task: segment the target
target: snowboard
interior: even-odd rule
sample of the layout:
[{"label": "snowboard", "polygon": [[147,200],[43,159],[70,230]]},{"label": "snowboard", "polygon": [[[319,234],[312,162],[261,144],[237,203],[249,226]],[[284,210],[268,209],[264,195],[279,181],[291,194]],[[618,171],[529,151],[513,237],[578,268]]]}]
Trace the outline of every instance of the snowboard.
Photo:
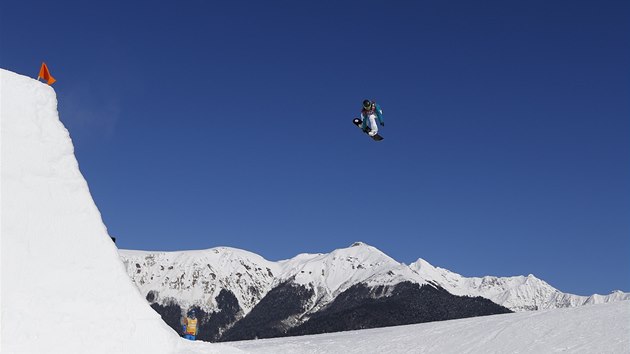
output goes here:
[{"label": "snowboard", "polygon": [[[354,117],[353,122],[359,129],[361,129],[361,125],[362,123],[360,119],[359,118],[355,118]],[[372,136],[371,136],[373,140],[378,141],[380,141],[384,139],[384,138],[377,133],[376,135]],[[365,132],[365,133],[369,135],[369,133],[371,130],[372,129],[368,126]]]}]

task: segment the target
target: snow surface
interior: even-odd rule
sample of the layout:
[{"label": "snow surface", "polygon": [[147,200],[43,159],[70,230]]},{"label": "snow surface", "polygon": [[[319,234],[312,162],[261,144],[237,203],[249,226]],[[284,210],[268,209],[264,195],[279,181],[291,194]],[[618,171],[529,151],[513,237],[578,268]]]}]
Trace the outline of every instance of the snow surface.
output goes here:
[{"label": "snow surface", "polygon": [[189,342],[182,339],[149,307],[127,275],[78,166],[70,136],[58,117],[56,94],[52,88],[33,79],[0,69],[1,171],[1,285],[1,323],[0,352],[5,353],[163,353],[188,352]]},{"label": "snow surface", "polygon": [[623,301],[615,303],[586,306],[575,308],[525,312],[401,326],[296,337],[234,342],[229,344],[250,353],[288,354],[299,353],[440,353],[478,353],[482,354],[499,353],[530,353],[534,354],[563,352],[568,353],[600,354],[611,353],[630,353],[630,301]]}]

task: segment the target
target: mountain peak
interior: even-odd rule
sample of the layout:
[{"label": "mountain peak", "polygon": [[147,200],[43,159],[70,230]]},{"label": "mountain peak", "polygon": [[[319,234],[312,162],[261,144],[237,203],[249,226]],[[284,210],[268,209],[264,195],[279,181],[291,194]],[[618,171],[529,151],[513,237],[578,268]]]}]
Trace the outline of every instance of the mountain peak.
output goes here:
[{"label": "mountain peak", "polygon": [[410,267],[412,267],[412,269],[418,270],[422,269],[423,270],[435,270],[435,267],[432,265],[427,261],[422,258],[418,258],[417,261],[411,264]]},{"label": "mountain peak", "polygon": [[354,242],[350,247],[355,247],[366,246],[370,246],[365,243],[360,241],[356,241],[358,242]]}]

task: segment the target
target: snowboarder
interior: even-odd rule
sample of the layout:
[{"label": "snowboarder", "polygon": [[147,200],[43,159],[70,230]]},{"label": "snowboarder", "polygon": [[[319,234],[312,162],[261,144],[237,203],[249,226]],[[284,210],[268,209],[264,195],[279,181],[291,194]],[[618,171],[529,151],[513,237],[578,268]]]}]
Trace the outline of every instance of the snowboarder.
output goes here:
[{"label": "snowboarder", "polygon": [[[360,117],[362,123],[361,128],[371,136],[373,137],[378,134],[378,126],[376,121],[377,119],[381,126],[384,126],[383,114],[382,110],[379,105],[374,102],[367,99],[363,101],[363,106]],[[368,120],[370,129],[368,132]]]},{"label": "snowboarder", "polygon": [[197,331],[197,327],[198,321],[195,315],[195,311],[191,310],[188,316],[184,317],[182,320],[184,338],[191,340],[196,340]]}]

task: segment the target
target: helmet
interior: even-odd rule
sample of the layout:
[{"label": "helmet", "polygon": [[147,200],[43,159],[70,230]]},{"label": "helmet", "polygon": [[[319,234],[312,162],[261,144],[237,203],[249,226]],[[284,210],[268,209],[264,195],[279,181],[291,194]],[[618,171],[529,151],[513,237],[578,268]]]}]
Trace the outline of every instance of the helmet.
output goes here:
[{"label": "helmet", "polygon": [[366,99],[363,102],[363,108],[368,109],[370,109],[372,104],[372,102],[370,100]]},{"label": "helmet", "polygon": [[190,312],[190,316],[194,317],[195,315],[195,310],[191,310]]}]

